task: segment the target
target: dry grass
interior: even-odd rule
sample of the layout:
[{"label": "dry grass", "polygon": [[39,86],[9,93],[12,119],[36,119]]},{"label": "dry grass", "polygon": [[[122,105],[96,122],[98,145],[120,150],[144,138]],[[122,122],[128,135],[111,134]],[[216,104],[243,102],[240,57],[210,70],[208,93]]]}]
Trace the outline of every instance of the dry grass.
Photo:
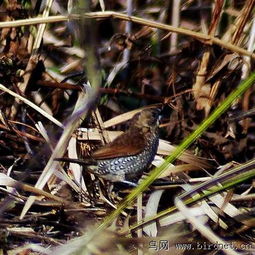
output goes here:
[{"label": "dry grass", "polygon": [[[89,6],[71,1],[58,2],[49,0],[41,8],[33,1],[6,1],[0,4],[0,88],[1,92],[0,131],[0,254],[188,254],[193,247],[202,254],[254,254],[254,159],[255,155],[254,136],[254,88],[251,74],[254,69],[254,45],[255,41],[254,0],[238,1],[154,1],[95,1]],[[142,109],[156,106],[163,108],[160,129],[160,142],[156,156],[150,168],[146,170],[138,187],[132,193],[132,188],[123,184],[112,184],[87,172],[85,167],[74,164],[61,164],[54,158],[67,157],[88,158],[93,150],[111,141],[126,129],[128,121]],[[200,127],[201,123],[231,94],[238,85],[250,75],[250,84],[244,95],[234,101],[228,111],[215,121],[189,148],[170,164],[166,157],[173,155],[181,142]],[[148,189],[145,178],[150,179],[152,169],[163,164],[165,168]],[[204,245],[200,250],[199,244]]]}]

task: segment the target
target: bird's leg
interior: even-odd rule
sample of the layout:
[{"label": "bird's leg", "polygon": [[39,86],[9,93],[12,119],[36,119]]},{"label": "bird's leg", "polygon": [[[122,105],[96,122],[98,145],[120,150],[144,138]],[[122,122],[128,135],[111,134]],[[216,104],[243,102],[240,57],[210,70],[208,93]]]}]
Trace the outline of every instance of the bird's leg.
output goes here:
[{"label": "bird's leg", "polygon": [[139,184],[129,181],[126,180],[122,181],[122,183],[127,184],[130,186],[135,187],[139,186],[137,185]]}]

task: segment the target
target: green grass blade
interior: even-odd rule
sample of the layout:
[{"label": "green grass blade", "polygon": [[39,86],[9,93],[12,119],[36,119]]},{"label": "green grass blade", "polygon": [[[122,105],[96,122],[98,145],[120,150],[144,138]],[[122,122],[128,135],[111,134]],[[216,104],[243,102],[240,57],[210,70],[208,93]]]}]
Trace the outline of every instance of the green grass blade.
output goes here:
[{"label": "green grass blade", "polygon": [[168,164],[173,162],[180,154],[200,136],[210,125],[214,123],[216,119],[220,117],[230,106],[233,102],[235,100],[239,97],[250,87],[254,84],[255,80],[255,72],[250,75],[250,77],[245,80],[224,100],[211,114],[208,118],[203,121],[197,129],[193,132],[176,148],[174,152],[167,157],[165,161],[160,167],[156,168],[151,171],[149,176],[140,183],[120,204],[117,209],[113,211],[110,215],[106,217],[102,223],[97,227],[95,231],[88,236],[84,237],[84,247],[101,231],[107,228],[113,221],[126,207],[132,203],[141,192],[145,191],[148,186],[165,170]]}]

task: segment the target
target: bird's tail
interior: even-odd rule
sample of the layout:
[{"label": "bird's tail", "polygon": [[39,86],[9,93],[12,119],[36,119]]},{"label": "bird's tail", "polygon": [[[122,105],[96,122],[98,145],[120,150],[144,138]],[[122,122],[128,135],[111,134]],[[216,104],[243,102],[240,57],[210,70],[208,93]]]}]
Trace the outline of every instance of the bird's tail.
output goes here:
[{"label": "bird's tail", "polygon": [[57,158],[53,159],[56,161],[60,161],[70,163],[74,163],[82,165],[95,165],[97,164],[95,160],[91,159],[87,159],[83,160],[79,159],[67,158]]}]

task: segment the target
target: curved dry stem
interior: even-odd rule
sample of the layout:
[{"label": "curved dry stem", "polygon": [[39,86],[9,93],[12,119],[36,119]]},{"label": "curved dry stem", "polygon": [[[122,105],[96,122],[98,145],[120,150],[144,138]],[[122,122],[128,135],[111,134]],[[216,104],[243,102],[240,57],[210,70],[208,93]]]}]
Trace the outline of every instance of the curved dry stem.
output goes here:
[{"label": "curved dry stem", "polygon": [[[84,13],[82,17],[94,19],[99,19],[114,18],[122,20],[131,21],[135,23],[168,31],[185,35],[190,36],[196,39],[201,41],[206,44],[210,45],[215,44],[220,46],[231,51],[239,53],[239,54],[249,56],[255,59],[255,54],[252,53],[242,48],[221,40],[221,39],[212,36],[182,28],[175,27],[154,21],[134,16],[129,16],[125,14],[120,13],[111,11],[107,11],[103,12],[96,12]],[[10,27],[14,27],[30,25],[38,24],[43,23],[50,23],[67,21],[73,19],[82,19],[81,15],[75,14],[70,15],[62,15],[47,17],[44,18],[40,17],[23,20],[12,21],[4,22],[0,22],[0,28]]]}]

